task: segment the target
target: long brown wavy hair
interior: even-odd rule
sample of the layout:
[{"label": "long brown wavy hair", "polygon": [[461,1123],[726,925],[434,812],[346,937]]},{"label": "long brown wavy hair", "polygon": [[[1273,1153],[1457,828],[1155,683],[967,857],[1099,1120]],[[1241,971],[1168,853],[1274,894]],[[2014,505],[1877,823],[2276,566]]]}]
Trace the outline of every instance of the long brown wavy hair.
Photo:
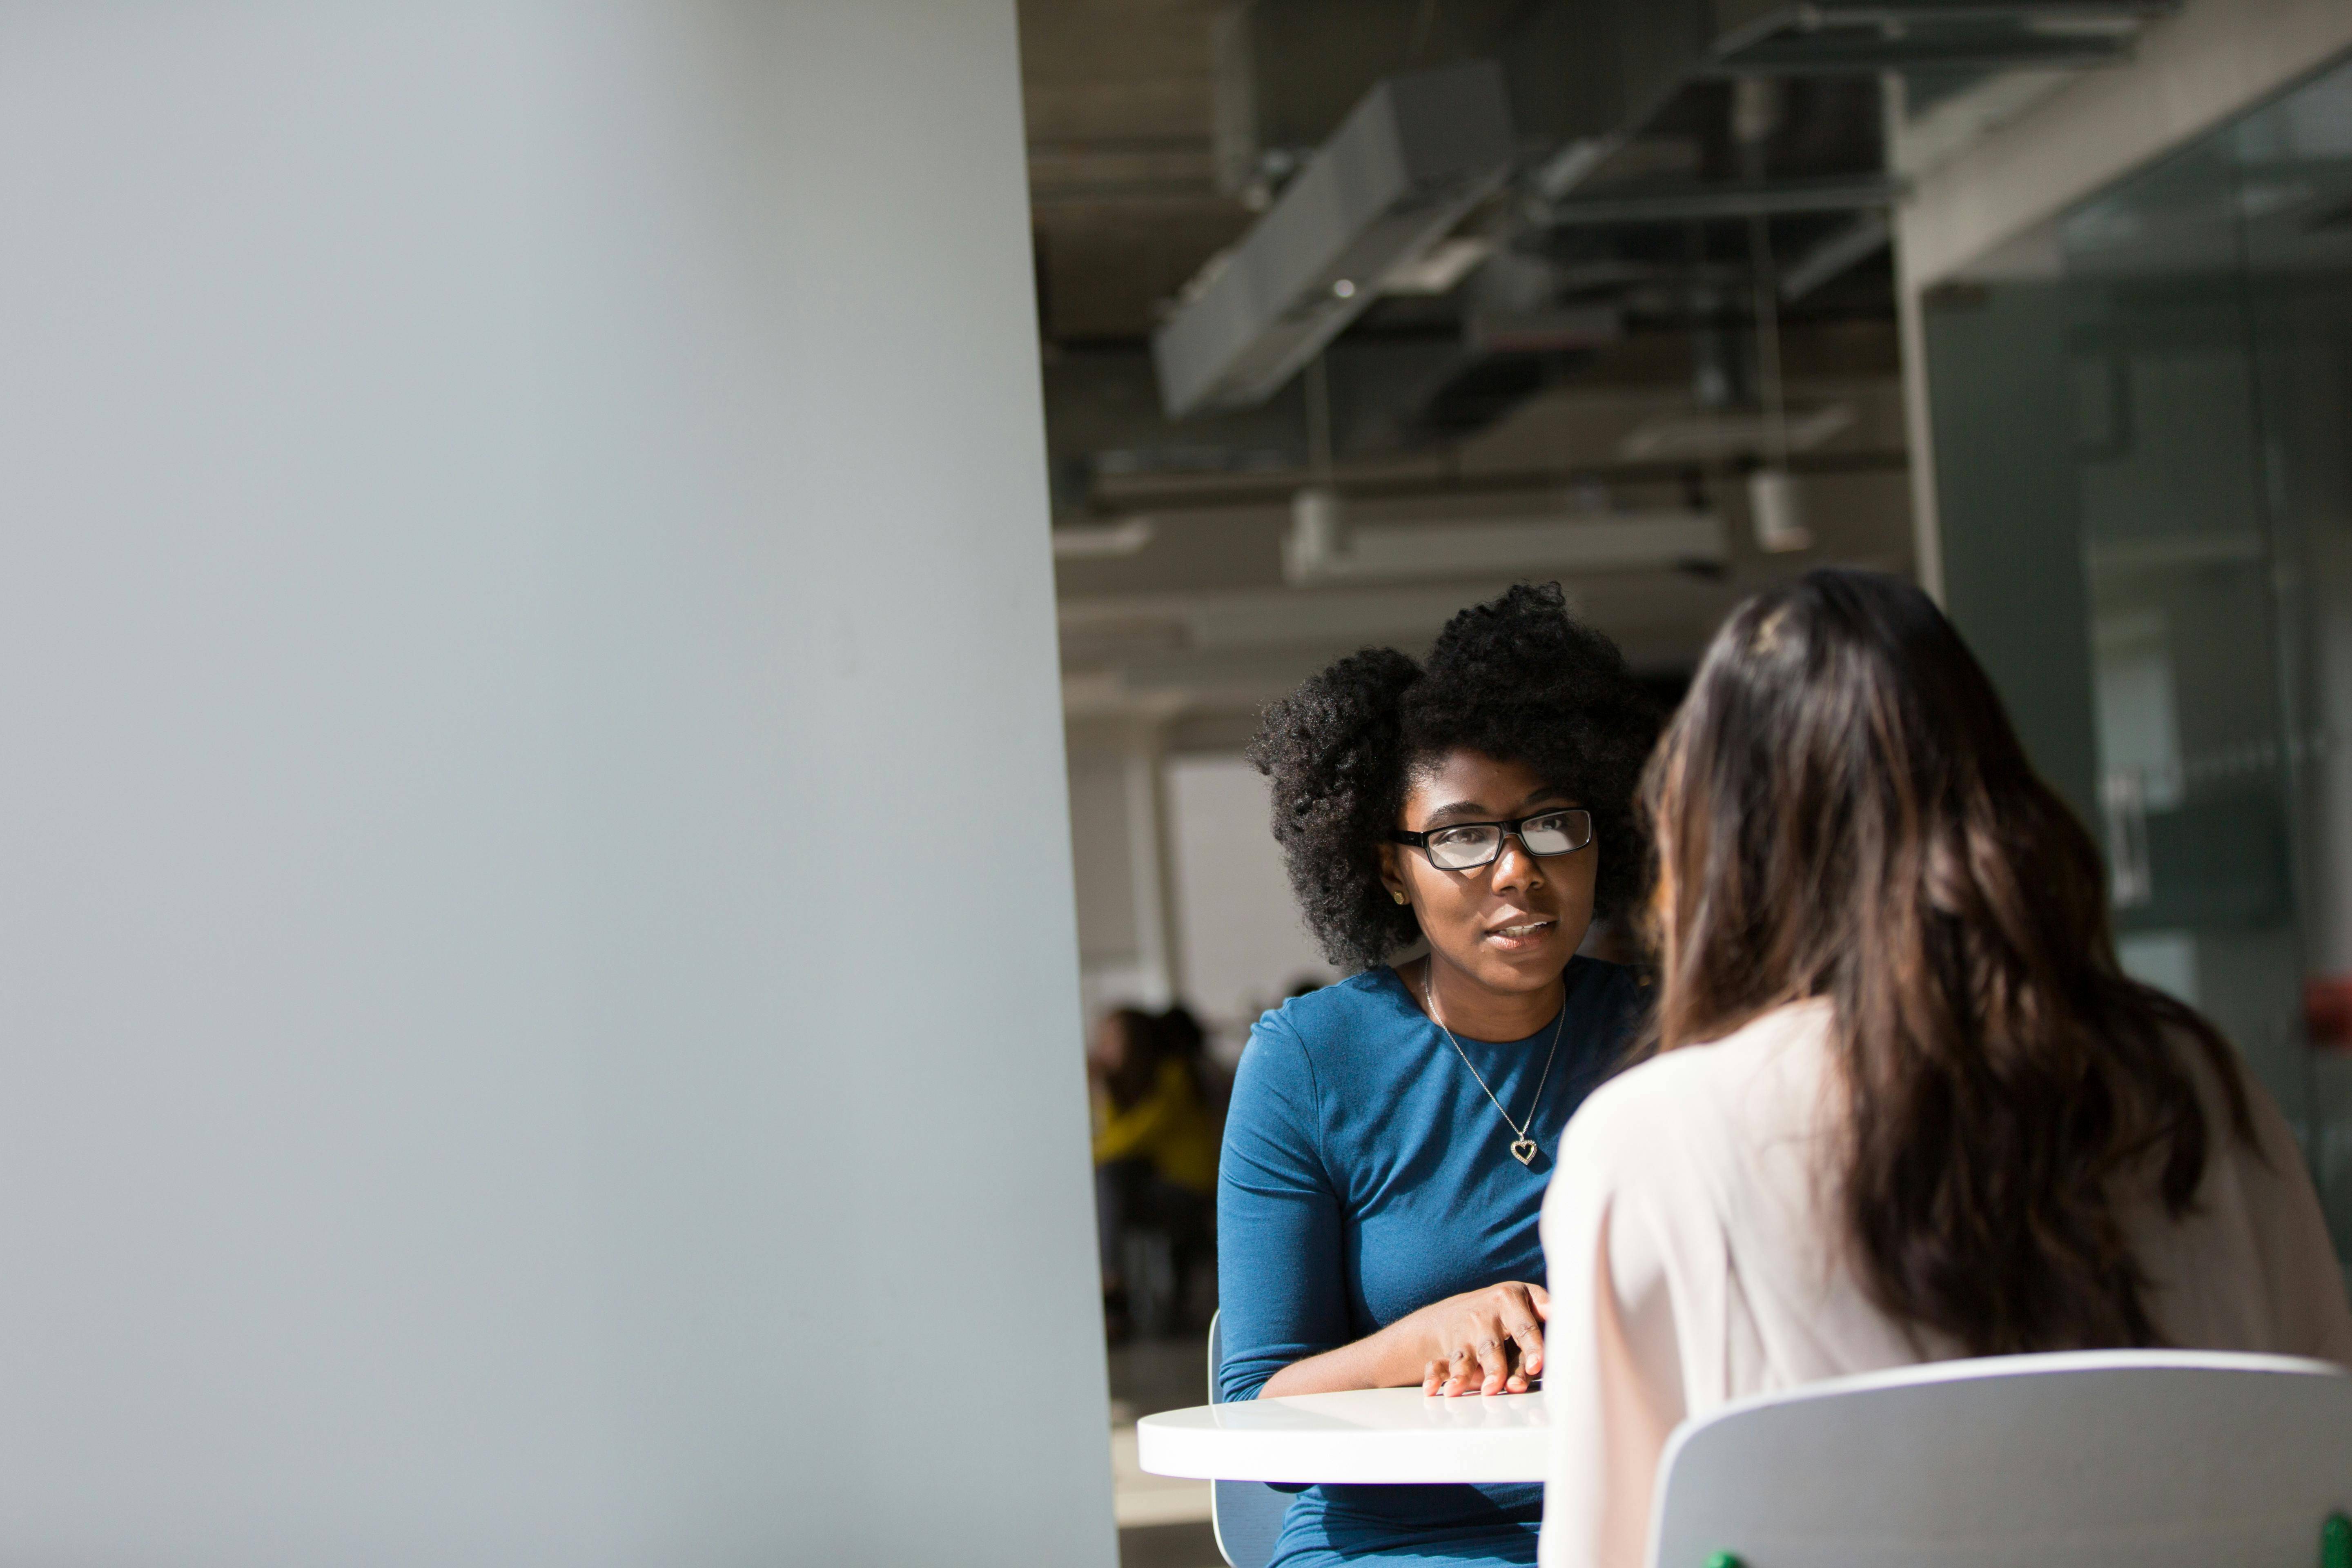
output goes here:
[{"label": "long brown wavy hair", "polygon": [[1772,1008],[1801,998],[1828,997],[1845,1107],[1838,1192],[1864,1287],[1897,1322],[1944,1336],[1973,1354],[2158,1344],[2146,1278],[2130,1252],[2117,1199],[2152,1185],[2176,1221],[2189,1210],[2212,1138],[2184,1041],[2220,1075],[2238,1136],[2252,1137],[2231,1047],[2192,1010],[2123,975],[2114,955],[2102,863],[2088,832],[2032,770],[1989,680],[1951,625],[1916,587],[1877,574],[1823,570],[1746,601],[1717,637],[1645,776],[1643,794],[1660,858],[1652,919],[1662,970],[1654,1049],[1718,1038]]}]

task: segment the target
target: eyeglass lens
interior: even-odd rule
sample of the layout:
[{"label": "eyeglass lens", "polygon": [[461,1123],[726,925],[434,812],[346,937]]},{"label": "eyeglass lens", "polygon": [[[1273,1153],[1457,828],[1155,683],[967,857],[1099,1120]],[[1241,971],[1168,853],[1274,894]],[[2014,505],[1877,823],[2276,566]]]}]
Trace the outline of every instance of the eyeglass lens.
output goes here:
[{"label": "eyeglass lens", "polygon": [[[1498,857],[1503,829],[1492,824],[1472,824],[1433,831],[1426,837],[1426,850],[1433,864],[1444,869],[1468,869],[1487,864]],[[1581,848],[1591,840],[1591,820],[1588,813],[1574,809],[1529,819],[1521,826],[1520,838],[1529,853],[1538,857],[1557,856]]]}]

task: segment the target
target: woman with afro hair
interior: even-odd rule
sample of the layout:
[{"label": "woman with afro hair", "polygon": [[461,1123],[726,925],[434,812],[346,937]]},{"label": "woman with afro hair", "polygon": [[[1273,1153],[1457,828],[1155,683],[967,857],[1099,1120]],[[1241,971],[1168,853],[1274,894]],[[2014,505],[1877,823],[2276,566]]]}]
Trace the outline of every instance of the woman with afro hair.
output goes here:
[{"label": "woman with afro hair", "polygon": [[[1561,1127],[1626,1053],[1644,997],[1631,971],[1576,954],[1591,922],[1634,901],[1646,861],[1631,802],[1657,720],[1612,643],[1569,616],[1559,587],[1518,586],[1452,619],[1423,664],[1390,648],[1344,658],[1270,709],[1249,756],[1271,782],[1273,825],[1307,926],[1350,978],[1292,1000],[1259,1020],[1237,1072],[1219,1174],[1221,1397],[1234,1399],[1419,1384],[1431,1397],[1522,1394],[1542,1374],[1547,1312],[1538,1222]],[[1340,1563],[1533,1563],[1541,1516],[1540,1486],[1332,1486],[1307,1488],[1290,1507],[1273,1560],[1283,1568]]]}]

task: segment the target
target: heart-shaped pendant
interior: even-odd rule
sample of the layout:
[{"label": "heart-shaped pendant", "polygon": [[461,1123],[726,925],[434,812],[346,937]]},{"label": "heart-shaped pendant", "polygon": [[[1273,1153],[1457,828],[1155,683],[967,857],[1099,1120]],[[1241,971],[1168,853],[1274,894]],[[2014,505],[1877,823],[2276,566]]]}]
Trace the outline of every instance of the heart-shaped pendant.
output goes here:
[{"label": "heart-shaped pendant", "polygon": [[1531,1165],[1532,1159],[1538,1152],[1538,1145],[1532,1139],[1522,1137],[1510,1144],[1510,1152],[1524,1165]]}]

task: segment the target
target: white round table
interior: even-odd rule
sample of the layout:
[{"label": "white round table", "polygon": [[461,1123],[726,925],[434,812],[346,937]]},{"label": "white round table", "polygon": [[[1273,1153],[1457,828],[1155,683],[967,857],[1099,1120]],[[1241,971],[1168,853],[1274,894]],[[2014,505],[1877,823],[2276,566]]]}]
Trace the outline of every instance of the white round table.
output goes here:
[{"label": "white round table", "polygon": [[1304,1483],[1536,1483],[1545,1479],[1549,1450],[1543,1394],[1431,1398],[1417,1386],[1248,1400],[1172,1411],[1143,1417],[1137,1426],[1139,1468],[1152,1474],[1199,1479]]}]

